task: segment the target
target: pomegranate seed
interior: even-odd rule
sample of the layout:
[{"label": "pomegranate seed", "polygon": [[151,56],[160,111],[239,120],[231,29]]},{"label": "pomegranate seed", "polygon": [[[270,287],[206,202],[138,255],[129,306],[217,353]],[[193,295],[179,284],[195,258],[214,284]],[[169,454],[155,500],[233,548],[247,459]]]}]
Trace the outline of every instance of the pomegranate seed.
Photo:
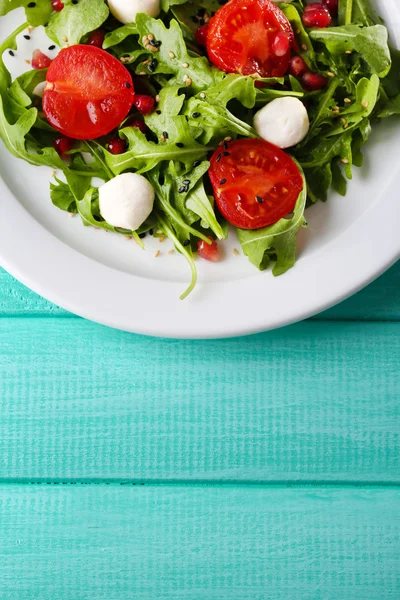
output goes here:
[{"label": "pomegranate seed", "polygon": [[288,73],[296,77],[299,77],[304,74],[307,70],[307,65],[302,57],[298,56],[293,56],[289,62]]},{"label": "pomegranate seed", "polygon": [[195,34],[195,38],[197,43],[202,46],[206,46],[207,40],[207,36],[209,27],[210,26],[206,24],[199,27],[198,28]]},{"label": "pomegranate seed", "polygon": [[288,53],[291,46],[291,38],[287,32],[278,32],[273,42],[272,49],[275,56],[279,57],[283,57]]},{"label": "pomegranate seed", "polygon": [[105,33],[101,30],[97,30],[93,31],[90,35],[87,43],[90,45],[100,48],[102,48],[105,36]]},{"label": "pomegranate seed", "polygon": [[31,64],[32,64],[32,68],[38,70],[45,69],[49,67],[52,61],[49,57],[44,54],[38,49],[33,52]]},{"label": "pomegranate seed", "polygon": [[62,0],[52,0],[51,4],[54,11],[59,12],[64,9],[64,4],[60,1]]},{"label": "pomegranate seed", "polygon": [[198,255],[202,258],[209,261],[214,262],[218,262],[221,258],[221,257],[218,245],[216,241],[209,237],[212,241],[211,245],[202,240],[198,240]]},{"label": "pomegranate seed", "polygon": [[54,139],[53,142],[53,146],[61,158],[66,158],[68,152],[72,150],[76,141],[72,139],[65,136],[61,136]]},{"label": "pomegranate seed", "polygon": [[114,155],[118,155],[124,153],[126,150],[126,142],[120,138],[116,137],[111,139],[108,143],[107,148],[110,153]]},{"label": "pomegranate seed", "polygon": [[134,104],[140,113],[145,116],[151,114],[154,108],[155,102],[154,98],[148,95],[137,94],[134,98]]},{"label": "pomegranate seed", "polygon": [[147,129],[147,126],[145,122],[141,119],[134,119],[128,123],[128,126],[131,127],[138,128],[142,133],[146,133]]},{"label": "pomegranate seed", "polygon": [[307,9],[304,13],[302,17],[303,24],[307,27],[324,28],[328,27],[331,23],[332,19],[330,14],[328,10],[325,6],[321,5],[313,5],[316,6],[312,8],[310,4]]},{"label": "pomegranate seed", "polygon": [[266,87],[264,82],[256,80],[255,80],[254,84],[256,88],[263,89]]},{"label": "pomegranate seed", "polygon": [[301,81],[302,87],[307,91],[314,91],[319,90],[325,88],[328,84],[328,78],[320,74],[311,72],[307,72],[302,76]]},{"label": "pomegranate seed", "polygon": [[339,0],[322,0],[322,4],[326,7],[331,15],[332,16],[336,16],[338,13],[338,8]]}]

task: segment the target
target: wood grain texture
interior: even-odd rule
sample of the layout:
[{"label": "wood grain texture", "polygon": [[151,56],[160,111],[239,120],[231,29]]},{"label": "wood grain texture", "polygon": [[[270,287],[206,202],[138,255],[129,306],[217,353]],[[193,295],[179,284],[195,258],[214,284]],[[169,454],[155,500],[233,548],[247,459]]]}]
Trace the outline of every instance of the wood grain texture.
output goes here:
[{"label": "wood grain texture", "polygon": [[0,486],[0,516],[2,527],[0,542],[0,598],[7,600],[174,600],[396,600],[400,597],[400,490],[366,489],[357,490],[211,487],[151,487],[90,486],[86,487],[26,486]]},{"label": "wood grain texture", "polygon": [[[329,310],[314,318],[325,320],[400,320],[400,262],[365,289],[348,300]],[[0,268],[0,316],[52,316],[73,317],[71,314],[45,300],[25,287]]]},{"label": "wood grain texture", "polygon": [[127,479],[154,481],[196,480],[271,481],[400,481],[400,374],[399,369],[400,323],[333,323],[309,322],[275,332],[240,339],[203,342],[159,340],[118,332],[76,319],[2,319],[0,333],[0,478]]}]

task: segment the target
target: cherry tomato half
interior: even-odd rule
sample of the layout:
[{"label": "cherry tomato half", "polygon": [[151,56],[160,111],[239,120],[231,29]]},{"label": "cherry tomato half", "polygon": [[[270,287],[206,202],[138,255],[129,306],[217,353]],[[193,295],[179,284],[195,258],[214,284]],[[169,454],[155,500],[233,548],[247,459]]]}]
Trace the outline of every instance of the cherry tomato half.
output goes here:
[{"label": "cherry tomato half", "polygon": [[213,187],[216,203],[220,212],[232,225],[244,229],[257,229],[273,224],[290,213],[294,208],[299,195],[303,187],[303,181],[298,168],[290,156],[277,147],[263,140],[255,139],[244,139],[225,144],[226,151],[221,147],[215,152],[210,162],[209,176]]},{"label": "cherry tomato half", "polygon": [[43,109],[47,119],[51,125],[65,136],[76,139],[94,139],[107,134],[120,125],[132,108],[134,96],[134,88],[131,75],[125,66],[104,50],[91,45],[74,45],[61,51],[53,61],[47,73],[47,83],[43,98]]},{"label": "cherry tomato half", "polygon": [[[210,22],[207,37],[207,48],[210,61],[224,71],[239,73],[246,75],[257,73],[264,77],[281,77],[287,70],[294,38],[294,34],[290,23],[282,11],[269,0],[232,0],[218,10]],[[282,35],[287,35],[286,52],[282,50]]]}]

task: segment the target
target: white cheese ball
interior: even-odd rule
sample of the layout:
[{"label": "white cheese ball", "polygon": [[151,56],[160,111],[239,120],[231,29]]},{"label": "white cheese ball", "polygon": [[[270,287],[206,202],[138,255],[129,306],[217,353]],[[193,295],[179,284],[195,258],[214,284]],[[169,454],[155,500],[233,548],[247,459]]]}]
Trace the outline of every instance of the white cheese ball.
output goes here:
[{"label": "white cheese ball", "polygon": [[157,17],[160,12],[160,0],[108,0],[108,4],[111,12],[115,18],[124,24],[134,23],[138,13],[145,13],[152,17]]},{"label": "white cheese ball", "polygon": [[153,210],[155,195],[153,187],[147,179],[140,175],[132,173],[127,173],[119,175],[103,185],[99,189],[99,198],[100,212],[102,216],[108,223],[114,227],[125,229],[131,231],[136,231],[144,222],[149,216]]},{"label": "white cheese ball", "polygon": [[303,104],[298,98],[289,96],[288,97],[278,98],[274,100],[257,112],[254,118],[254,127],[260,137],[282,149],[294,146],[303,140],[309,132],[310,124],[307,111]]}]

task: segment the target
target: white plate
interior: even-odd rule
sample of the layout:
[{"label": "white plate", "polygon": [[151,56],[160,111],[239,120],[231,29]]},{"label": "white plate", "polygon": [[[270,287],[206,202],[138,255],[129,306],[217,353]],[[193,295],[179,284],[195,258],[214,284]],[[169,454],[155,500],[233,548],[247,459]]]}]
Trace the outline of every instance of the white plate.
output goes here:
[{"label": "white plate", "polygon": [[[233,248],[241,248],[234,238],[225,248],[226,259],[217,265],[198,260],[199,283],[192,295],[184,302],[178,299],[191,278],[185,260],[177,254],[170,255],[171,244],[148,240],[146,251],[116,235],[83,227],[78,218],[72,218],[52,206],[49,196],[51,169],[34,167],[11,157],[0,142],[0,194],[2,213],[0,224],[0,264],[31,289],[66,309],[91,320],[124,330],[156,336],[183,338],[227,337],[265,331],[295,322],[322,311],[354,293],[377,277],[400,257],[400,237],[398,231],[400,220],[399,184],[400,166],[400,120],[391,119],[376,128],[365,153],[365,167],[356,170],[345,199],[332,193],[328,203],[316,205],[306,213],[310,227],[300,235],[299,258],[295,267],[282,277],[274,278],[270,272],[259,273],[244,257],[233,255]],[[400,47],[400,9],[395,0],[379,0],[380,13],[391,23],[394,42]],[[17,11],[0,20],[0,40],[23,21],[23,13]],[[23,41],[18,53],[21,60],[8,58],[14,68],[27,69],[23,61],[33,49],[34,42]],[[162,251],[158,258],[153,257],[156,250]]]}]

